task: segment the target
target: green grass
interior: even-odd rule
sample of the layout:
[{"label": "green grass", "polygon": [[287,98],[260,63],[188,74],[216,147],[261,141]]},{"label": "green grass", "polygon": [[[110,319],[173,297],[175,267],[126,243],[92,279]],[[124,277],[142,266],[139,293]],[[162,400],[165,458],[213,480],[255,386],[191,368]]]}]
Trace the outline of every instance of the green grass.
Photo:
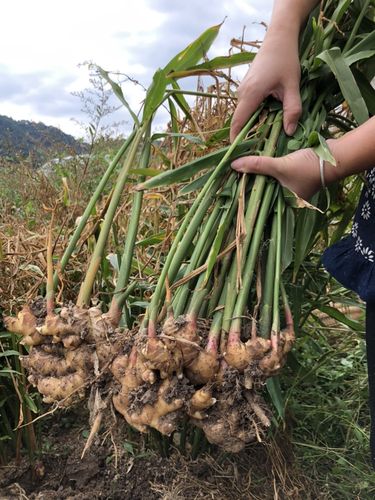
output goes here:
[{"label": "green grass", "polygon": [[311,319],[305,326],[305,333],[297,340],[290,366],[289,373],[282,381],[287,390],[287,419],[294,451],[302,474],[314,483],[324,498],[351,499],[355,498],[370,499],[375,497],[375,474],[370,465],[369,454],[369,418],[365,340],[363,332],[356,332],[339,323],[325,327]]}]

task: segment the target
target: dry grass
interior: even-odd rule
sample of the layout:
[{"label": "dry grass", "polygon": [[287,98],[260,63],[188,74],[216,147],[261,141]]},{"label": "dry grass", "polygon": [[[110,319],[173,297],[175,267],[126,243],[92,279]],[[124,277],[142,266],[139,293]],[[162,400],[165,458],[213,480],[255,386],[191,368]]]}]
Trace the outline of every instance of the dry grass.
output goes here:
[{"label": "dry grass", "polygon": [[[21,305],[44,293],[46,278],[46,242],[52,211],[54,215],[53,238],[55,263],[61,257],[74,228],[76,220],[81,214],[91,195],[88,186],[93,185],[93,176],[99,176],[106,166],[102,158],[92,157],[86,165],[76,162],[62,166],[57,166],[55,171],[45,173],[36,170],[26,162],[22,164],[2,164],[0,170],[0,241],[2,252],[0,260],[0,305],[5,314],[14,313]],[[178,187],[172,186],[145,194],[138,239],[141,240],[162,232],[164,241],[150,245],[137,247],[135,256],[138,266],[134,270],[134,278],[152,284],[153,280],[146,271],[151,268],[157,276],[182,212],[188,209],[192,201],[192,195],[178,196]],[[224,98],[218,99],[198,97],[192,111],[193,121],[180,116],[177,121],[179,132],[207,139],[224,125],[234,106],[229,82],[216,84],[205,90]],[[65,273],[61,276],[58,300],[74,300],[87,263],[91,254],[100,223],[105,214],[110,193],[108,189],[97,206],[96,214],[92,216],[78,244],[78,250],[73,256]],[[227,139],[209,146],[193,143],[182,137],[175,140],[167,136],[162,142],[155,142],[153,146],[153,158],[151,167],[160,169],[175,168],[227,143]],[[125,192],[114,221],[115,238],[111,238],[106,253],[122,252],[122,246],[127,230],[132,199],[131,188]],[[133,176],[129,182],[136,183],[140,180]],[[104,165],[97,165],[101,160]],[[204,91],[199,85],[198,90]]]},{"label": "dry grass", "polygon": [[204,455],[193,461],[184,459],[179,454],[168,460],[168,466],[174,479],[167,484],[152,483],[151,489],[160,495],[163,500],[208,498],[224,500],[242,499],[261,500],[271,499],[278,500],[283,499],[304,500],[316,498],[318,493],[298,469],[297,465],[291,461],[291,455],[286,456],[285,442],[283,442],[283,450],[275,441],[271,441],[266,444],[257,444],[250,447],[240,454],[235,456],[225,455]]}]

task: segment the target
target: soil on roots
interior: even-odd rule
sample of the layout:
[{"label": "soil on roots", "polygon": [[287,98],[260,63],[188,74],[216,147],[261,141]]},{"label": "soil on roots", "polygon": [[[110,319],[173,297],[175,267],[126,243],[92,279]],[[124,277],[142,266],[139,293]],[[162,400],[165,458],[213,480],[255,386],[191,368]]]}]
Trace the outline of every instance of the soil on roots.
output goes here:
[{"label": "soil on roots", "polygon": [[[151,405],[157,402],[159,395],[158,393],[163,381],[158,379],[154,384],[148,384],[144,383],[134,390],[129,393],[129,412],[141,412],[145,405],[149,404]],[[171,384],[166,392],[163,396],[163,398],[168,404],[177,399],[187,400],[194,394],[194,389],[185,377],[181,380],[174,379],[175,383]]]},{"label": "soil on roots", "polygon": [[78,410],[54,415],[44,422],[45,431],[41,438],[42,451],[32,468],[25,457],[18,466],[13,462],[0,469],[0,500],[100,500],[152,500],[156,499],[171,500],[187,500],[201,498],[214,498],[220,500],[261,500],[277,498],[289,498],[295,500],[310,500],[320,498],[319,493],[302,475],[293,460],[286,435],[279,439],[282,446],[273,441],[249,445],[241,453],[234,455],[223,453],[213,446],[210,455],[204,454],[193,460],[172,447],[168,457],[161,457],[158,452],[146,449],[144,436],[129,431],[120,418],[113,422],[113,434],[103,431],[82,460],[80,458],[85,442],[87,427],[82,427],[80,422],[88,422],[87,413]]},{"label": "soil on roots", "polygon": [[233,369],[226,369],[224,374],[222,383],[213,394],[218,402],[207,411],[208,417],[203,420],[193,420],[196,425],[202,428],[209,442],[221,446],[225,451],[238,453],[249,443],[256,441],[261,441],[270,425],[271,412],[258,391],[254,390],[258,383],[254,384],[251,390],[247,387],[248,382],[244,375]]}]

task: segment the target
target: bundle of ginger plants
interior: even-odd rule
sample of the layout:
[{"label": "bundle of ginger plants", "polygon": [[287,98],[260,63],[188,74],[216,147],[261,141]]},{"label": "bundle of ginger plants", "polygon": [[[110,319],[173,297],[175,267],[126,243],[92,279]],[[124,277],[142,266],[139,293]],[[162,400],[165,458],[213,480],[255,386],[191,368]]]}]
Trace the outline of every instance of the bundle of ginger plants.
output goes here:
[{"label": "bundle of ginger plants", "polygon": [[[120,159],[125,158],[114,187],[98,240],[75,306],[63,307],[59,315],[55,312],[53,298],[57,280],[52,277],[52,256],[49,260],[46,318],[37,318],[27,305],[16,319],[7,318],[7,328],[23,336],[23,342],[31,348],[23,362],[30,374],[30,379],[47,401],[69,406],[76,398],[84,398],[88,387],[100,377],[106,381],[106,390],[116,409],[132,427],[144,433],[153,428],[170,436],[186,417],[203,430],[209,441],[236,453],[252,440],[260,439],[270,425],[271,413],[261,394],[266,382],[272,396],[273,376],[279,373],[294,342],[294,326],[285,286],[296,273],[309,246],[306,241],[294,241],[295,234],[311,241],[314,234],[317,208],[284,189],[274,180],[263,176],[239,175],[230,169],[230,160],[242,154],[283,155],[294,149],[312,145],[319,157],[333,161],[324,138],[348,126],[352,127],[366,119],[369,107],[374,104],[374,92],[369,84],[370,75],[363,71],[362,60],[373,56],[373,12],[370,3],[341,1],[333,7],[328,0],[310,18],[301,39],[301,51],[303,116],[294,137],[289,139],[282,130],[282,112],[277,102],[265,102],[252,117],[232,145],[140,183],[136,189],[122,260],[112,301],[108,311],[89,306],[94,281],[103,258],[111,227],[130,169],[136,169],[145,176],[150,159],[152,138],[150,131],[154,114],[162,104],[175,102],[188,116],[187,103],[176,81],[185,76],[204,74],[250,60],[254,55],[242,53],[197,64],[204,55],[218,32],[219,26],[211,28],[156,73],[146,97],[141,121],[134,115],[134,131],[119,152],[97,189],[60,263],[63,271],[103,187]],[[119,327],[124,304],[129,292],[131,265],[144,191],[192,179],[183,189],[185,193],[194,192],[195,198],[175,235],[145,314],[140,316],[132,329]],[[119,86],[102,69],[102,74],[111,84],[118,97],[128,106]],[[324,196],[317,195],[311,203],[320,205]],[[310,211],[305,218],[295,214],[298,210]]]}]

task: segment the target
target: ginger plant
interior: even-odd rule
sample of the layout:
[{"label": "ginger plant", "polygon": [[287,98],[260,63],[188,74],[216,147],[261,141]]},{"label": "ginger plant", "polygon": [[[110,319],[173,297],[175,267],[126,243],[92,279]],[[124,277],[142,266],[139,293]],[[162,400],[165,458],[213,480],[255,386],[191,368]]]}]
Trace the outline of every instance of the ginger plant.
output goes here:
[{"label": "ginger plant", "polygon": [[[346,115],[349,106],[355,119],[363,114],[365,102],[357,99],[358,87],[349,94],[345,83],[349,60],[360,68],[362,58],[368,57],[367,46],[373,39],[369,4],[364,5],[363,16],[356,18],[355,7],[342,2],[335,9],[326,1],[322,7],[324,15],[309,20],[301,40],[302,89],[303,115],[295,136],[289,139],[282,130],[282,113],[277,102],[265,102],[252,117],[232,145],[189,164],[141,182],[135,193],[121,266],[111,304],[107,312],[89,306],[94,282],[108,241],[115,214],[130,170],[138,166],[144,174],[150,160],[152,119],[159,106],[171,98],[186,111],[186,104],[176,79],[243,62],[244,56],[215,59],[196,65],[215,38],[219,27],[211,28],[155,75],[145,101],[141,121],[134,115],[135,129],[119,152],[116,161],[125,156],[76,305],[63,307],[59,315],[54,311],[53,291],[58,279],[52,280],[52,257],[48,258],[47,317],[36,318],[30,306],[26,306],[16,319],[6,319],[8,329],[22,335],[31,352],[23,361],[30,374],[30,379],[47,401],[69,406],[74,399],[84,398],[88,387],[101,376],[116,409],[132,427],[144,433],[152,428],[169,436],[186,416],[206,434],[209,441],[233,452],[238,452],[248,443],[265,435],[271,423],[271,412],[263,396],[263,386],[271,387],[273,378],[282,368],[295,339],[293,319],[287,295],[288,283],[299,270],[300,264],[309,247],[308,242],[294,242],[294,235],[304,234],[302,224],[309,224],[308,239],[312,239],[317,209],[281,187],[276,181],[259,175],[239,176],[230,169],[230,159],[241,154],[283,155],[296,148],[313,146],[319,156],[326,158],[330,154],[323,137],[340,131],[332,128],[331,116]],[[145,314],[137,319],[132,329],[119,327],[128,288],[143,191],[187,180],[206,169],[203,175],[190,184],[197,194],[175,234]],[[102,180],[61,261],[60,267],[63,271],[104,184]],[[103,72],[118,97],[127,105],[120,88]],[[300,209],[310,211],[304,219],[294,214]],[[313,202],[322,205],[323,196],[317,195]]]}]

